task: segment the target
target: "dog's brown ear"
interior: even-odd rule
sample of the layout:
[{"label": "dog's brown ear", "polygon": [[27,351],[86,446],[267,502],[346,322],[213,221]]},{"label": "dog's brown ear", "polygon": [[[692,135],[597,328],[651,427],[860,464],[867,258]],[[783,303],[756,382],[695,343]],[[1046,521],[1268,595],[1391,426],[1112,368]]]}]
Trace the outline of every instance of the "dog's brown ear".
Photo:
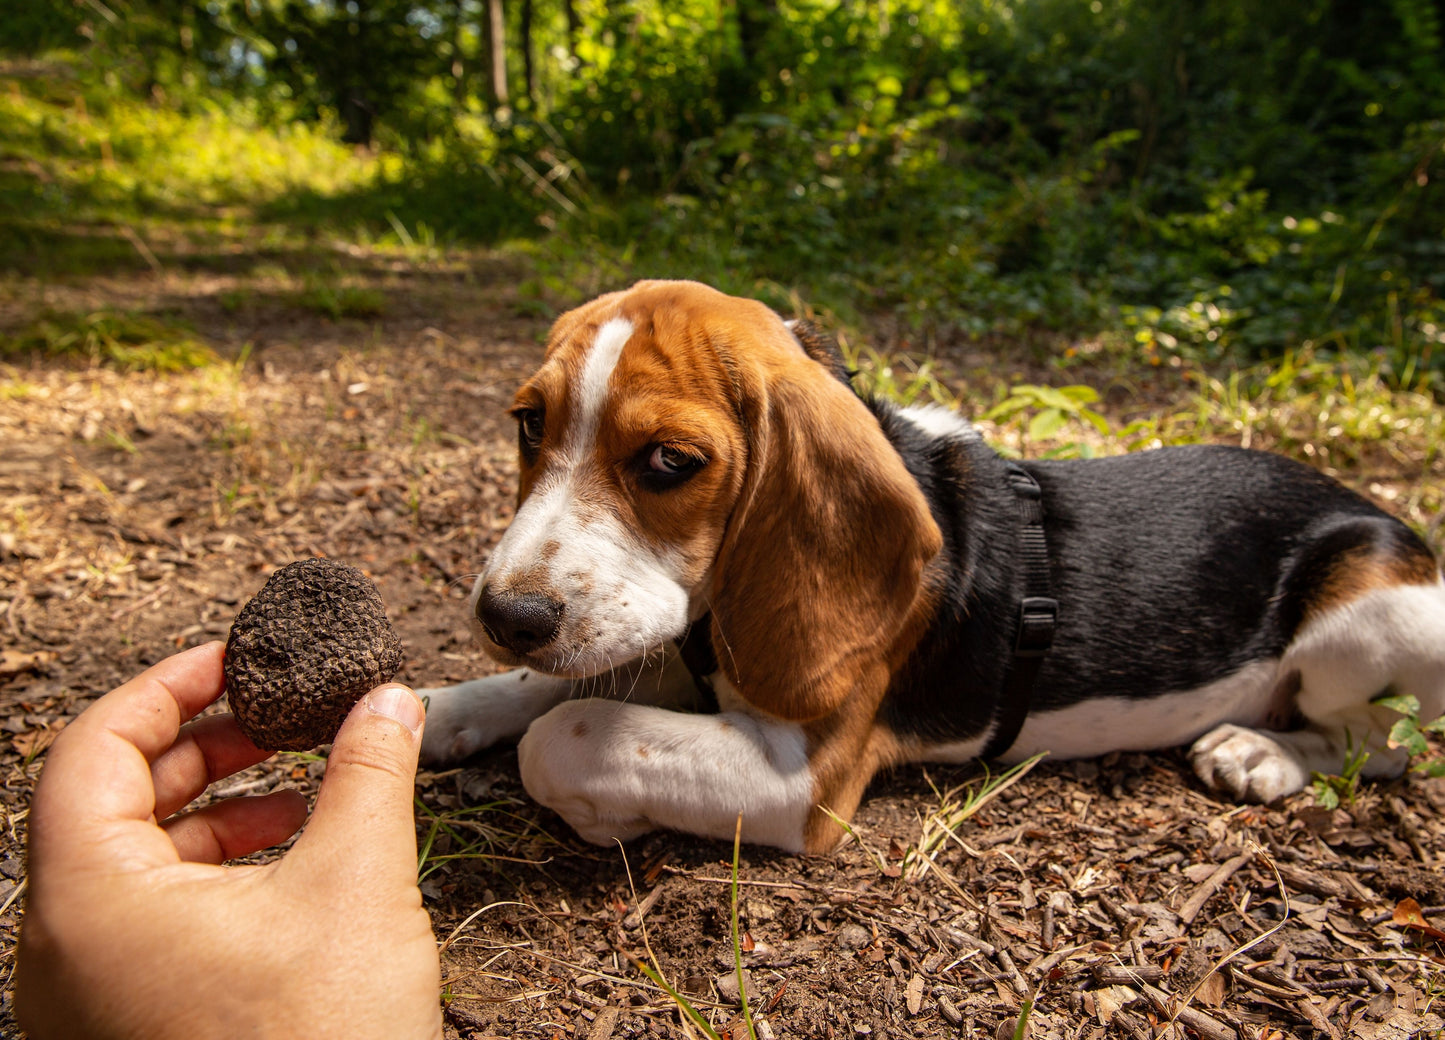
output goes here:
[{"label": "dog's brown ear", "polygon": [[835,712],[850,695],[884,683],[910,619],[918,620],[924,566],[938,553],[943,540],[922,493],[869,410],[829,368],[808,357],[780,326],[775,340],[758,349],[739,350],[731,362],[750,454],[742,494],[731,518],[715,568],[711,600],[714,647],[720,667],[747,701],[770,714],[793,721],[816,720]]},{"label": "dog's brown ear", "polygon": [[838,340],[808,319],[794,319],[786,322],[786,326],[806,352],[814,361],[820,364],[842,383],[851,388],[855,371],[850,368],[843,354]]}]

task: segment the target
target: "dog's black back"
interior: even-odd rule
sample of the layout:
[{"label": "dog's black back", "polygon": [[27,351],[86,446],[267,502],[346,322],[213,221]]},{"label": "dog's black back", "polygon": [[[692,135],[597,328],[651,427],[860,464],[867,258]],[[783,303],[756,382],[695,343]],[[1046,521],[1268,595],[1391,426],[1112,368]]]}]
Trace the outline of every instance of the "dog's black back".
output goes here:
[{"label": "dog's black back", "polygon": [[[1052,596],[1061,603],[1056,634],[1035,686],[1031,710],[1044,712],[1099,697],[1146,698],[1204,687],[1256,661],[1280,656],[1345,559],[1367,550],[1434,569],[1430,552],[1413,532],[1360,496],[1302,463],[1266,452],[1197,444],[1100,459],[1024,462],[1042,490]],[[978,436],[939,437],[914,427],[899,408],[873,401],[874,413],[927,495],[946,540],[933,580],[942,598],[931,627],[896,680],[883,709],[892,730],[932,743],[969,739],[987,729],[1011,654],[1017,603],[1024,594],[1017,512],[1003,462]]]}]

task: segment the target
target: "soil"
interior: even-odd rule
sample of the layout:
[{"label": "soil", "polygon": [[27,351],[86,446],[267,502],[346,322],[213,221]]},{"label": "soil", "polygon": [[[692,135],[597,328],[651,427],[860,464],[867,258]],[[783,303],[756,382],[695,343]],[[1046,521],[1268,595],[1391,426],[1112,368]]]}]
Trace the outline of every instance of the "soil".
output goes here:
[{"label": "soil", "polygon": [[[1418,776],[1359,788],[1343,807],[1327,811],[1307,792],[1274,807],[1238,806],[1203,790],[1178,751],[1040,765],[947,830],[942,826],[983,774],[974,768],[902,768],[875,783],[854,823],[854,838],[833,856],[808,858],[743,847],[736,871],[738,938],[734,942],[732,846],[659,833],[620,849],[586,846],[522,791],[511,749],[417,777],[424,894],[443,948],[449,1038],[702,1036],[679,1002],[640,970],[645,961],[719,1034],[866,1040],[900,1037],[1011,1036],[1022,1010],[1032,1037],[1190,1037],[1444,1036],[1445,781]],[[493,671],[471,643],[463,616],[468,585],[513,512],[514,433],[504,408],[540,355],[547,319],[517,288],[522,272],[486,256],[418,265],[363,255],[351,269],[382,299],[379,317],[332,318],[216,257],[202,265],[166,254],[133,274],[9,284],[0,301],[0,331],[15,331],[46,311],[139,310],[187,323],[225,362],[168,375],[36,357],[0,371],[0,807],[6,816],[0,847],[0,1033],[15,1035],[8,983],[23,906],[25,817],[30,789],[53,736],[97,695],[177,649],[226,636],[233,615],[275,567],[307,555],[329,556],[365,569],[378,584],[408,653],[399,678],[423,687]],[[314,795],[325,761],[285,753],[217,785],[213,798],[290,786]],[[749,1012],[743,1016],[735,958],[740,956]]]}]

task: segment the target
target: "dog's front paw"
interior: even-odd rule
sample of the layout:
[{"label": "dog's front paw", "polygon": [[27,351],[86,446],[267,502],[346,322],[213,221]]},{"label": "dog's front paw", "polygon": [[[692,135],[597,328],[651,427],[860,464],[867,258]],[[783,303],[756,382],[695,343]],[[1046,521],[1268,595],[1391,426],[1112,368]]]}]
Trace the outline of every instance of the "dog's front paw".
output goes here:
[{"label": "dog's front paw", "polygon": [[1224,724],[1197,740],[1190,752],[1191,762],[1197,774],[1209,786],[1227,791],[1241,801],[1269,803],[1302,789],[1309,781],[1309,772],[1283,734],[1270,734],[1232,724]]},{"label": "dog's front paw", "polygon": [[601,731],[599,715],[614,716],[626,708],[622,705],[608,704],[600,712],[595,701],[574,701],[560,705],[533,723],[518,744],[519,769],[524,787],[533,799],[560,815],[585,841],[608,846],[615,840],[626,841],[651,831],[655,826],[630,794],[639,779],[628,770],[628,763],[615,756],[617,741],[611,733]]},{"label": "dog's front paw", "polygon": [[430,766],[455,763],[494,744],[518,738],[531,722],[570,694],[571,682],[520,669],[445,687],[419,690],[428,707],[421,753],[422,762]]},{"label": "dog's front paw", "polygon": [[462,686],[428,689],[421,689],[417,692],[427,706],[426,720],[421,749],[421,762],[428,766],[443,766],[460,761],[494,742],[496,738],[487,733],[482,724],[486,719],[477,709],[476,699],[466,695]]}]

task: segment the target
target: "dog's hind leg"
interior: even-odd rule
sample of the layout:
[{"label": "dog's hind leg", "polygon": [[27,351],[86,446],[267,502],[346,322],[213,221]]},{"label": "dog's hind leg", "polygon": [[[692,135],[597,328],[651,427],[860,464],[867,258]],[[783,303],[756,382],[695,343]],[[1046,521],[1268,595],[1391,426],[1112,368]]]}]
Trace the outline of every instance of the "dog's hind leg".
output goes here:
[{"label": "dog's hind leg", "polygon": [[[1312,576],[1304,618],[1280,662],[1280,676],[1297,676],[1296,712],[1304,726],[1289,732],[1271,732],[1232,725],[1220,726],[1196,741],[1191,752],[1192,763],[1204,782],[1226,789],[1242,800],[1269,802],[1304,788],[1313,774],[1340,775],[1352,756],[1366,755],[1359,774],[1373,779],[1401,775],[1409,761],[1405,749],[1390,746],[1389,733],[1400,715],[1377,701],[1386,694],[1409,695],[1418,701],[1421,722],[1445,715],[1445,588],[1423,547],[1393,538],[1385,550],[1363,557],[1359,544],[1338,553]],[[1377,522],[1356,521],[1356,534]]]}]

